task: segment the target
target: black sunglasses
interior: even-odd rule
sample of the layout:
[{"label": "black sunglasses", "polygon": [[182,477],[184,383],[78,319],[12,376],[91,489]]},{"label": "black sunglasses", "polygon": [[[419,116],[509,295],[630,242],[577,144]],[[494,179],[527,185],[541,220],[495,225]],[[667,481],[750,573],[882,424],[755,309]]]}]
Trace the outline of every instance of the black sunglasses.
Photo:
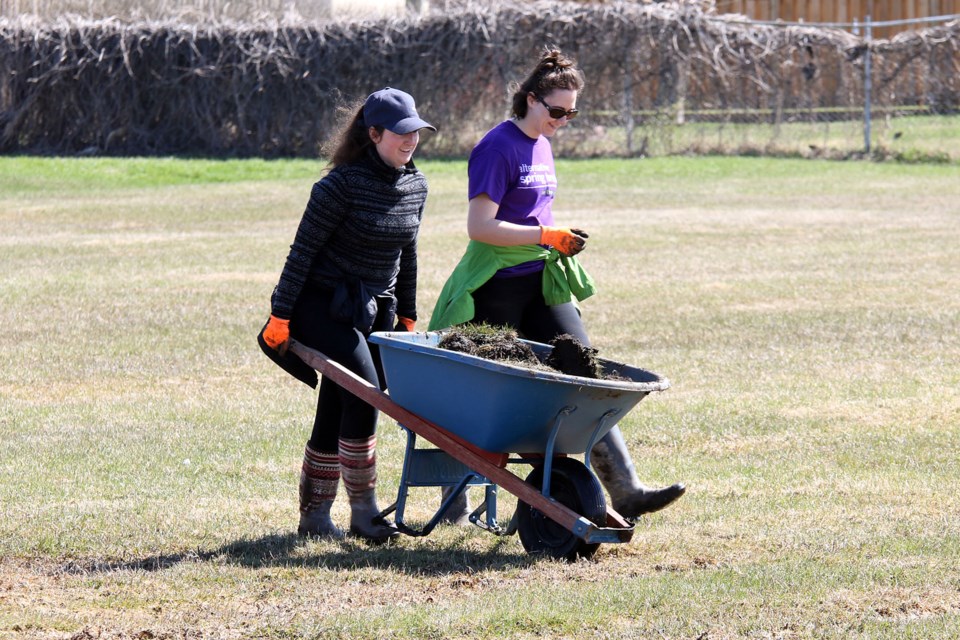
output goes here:
[{"label": "black sunglasses", "polygon": [[560,107],[555,107],[546,103],[543,98],[535,94],[536,99],[546,108],[550,117],[554,119],[559,119],[565,117],[569,120],[575,118],[579,112],[579,110],[575,108],[569,110],[565,110]]}]

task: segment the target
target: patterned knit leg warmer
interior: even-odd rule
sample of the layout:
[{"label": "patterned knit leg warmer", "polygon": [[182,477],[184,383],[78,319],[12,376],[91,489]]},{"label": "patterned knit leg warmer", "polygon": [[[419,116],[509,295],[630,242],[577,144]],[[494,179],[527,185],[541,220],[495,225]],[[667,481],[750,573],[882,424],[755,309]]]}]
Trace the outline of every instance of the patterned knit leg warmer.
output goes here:
[{"label": "patterned knit leg warmer", "polygon": [[377,479],[376,466],[376,435],[363,439],[350,439],[340,438],[339,443],[339,464],[346,492],[352,503],[355,499],[373,492],[375,488]]},{"label": "patterned knit leg warmer", "polygon": [[363,439],[350,439],[340,438],[339,443],[339,461],[343,480],[351,508],[350,532],[373,543],[382,543],[399,534],[394,525],[380,516],[380,511],[376,501],[375,489],[377,480],[376,461],[376,435]]},{"label": "patterned knit leg warmer", "polygon": [[336,497],[340,476],[339,454],[335,453],[316,452],[308,444],[305,449],[300,481],[300,513],[311,512],[322,502],[331,501]]},{"label": "patterned knit leg warmer", "polygon": [[335,499],[340,478],[339,454],[314,451],[308,444],[305,449],[299,485],[300,509],[300,524],[298,528],[298,535],[306,536],[342,537],[343,533],[332,521],[329,513]]}]

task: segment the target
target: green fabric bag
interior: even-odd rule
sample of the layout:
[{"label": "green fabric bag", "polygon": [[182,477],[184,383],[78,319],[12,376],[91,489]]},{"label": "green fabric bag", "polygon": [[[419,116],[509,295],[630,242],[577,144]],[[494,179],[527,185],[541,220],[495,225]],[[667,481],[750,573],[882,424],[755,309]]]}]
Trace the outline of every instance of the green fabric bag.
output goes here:
[{"label": "green fabric bag", "polygon": [[545,302],[551,306],[568,302],[573,299],[584,300],[596,292],[594,281],[575,257],[563,255],[555,249],[549,249],[536,245],[523,245],[503,247],[471,240],[462,258],[444,285],[430,320],[429,330],[434,331],[473,320],[475,309],[472,293],[490,279],[498,270],[534,260],[545,260],[543,291]]}]

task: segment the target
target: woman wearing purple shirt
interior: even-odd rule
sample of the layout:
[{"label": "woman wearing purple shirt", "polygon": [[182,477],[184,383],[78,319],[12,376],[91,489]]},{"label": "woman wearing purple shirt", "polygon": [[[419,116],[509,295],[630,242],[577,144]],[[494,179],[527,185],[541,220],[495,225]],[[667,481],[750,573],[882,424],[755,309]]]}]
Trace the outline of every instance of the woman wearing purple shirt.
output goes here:
[{"label": "woman wearing purple shirt", "polygon": [[[513,95],[512,118],[490,130],[472,151],[468,166],[469,185],[468,232],[472,245],[479,243],[504,248],[534,245],[553,247],[564,256],[574,256],[585,248],[587,234],[580,230],[556,226],[552,210],[557,183],[550,138],[577,115],[576,101],[585,81],[574,61],[557,50],[546,50],[534,70]],[[548,305],[543,294],[544,259],[534,259],[501,268],[477,288],[471,288],[474,310],[473,322],[511,326],[527,339],[545,343],[562,334],[570,334],[589,347],[589,339],[574,301]],[[613,507],[627,519],[664,508],[685,493],[683,483],[652,490],[639,481],[620,429],[616,427],[597,443],[590,454],[596,473],[612,499]],[[461,520],[467,508],[465,498],[448,509],[449,519]]]}]

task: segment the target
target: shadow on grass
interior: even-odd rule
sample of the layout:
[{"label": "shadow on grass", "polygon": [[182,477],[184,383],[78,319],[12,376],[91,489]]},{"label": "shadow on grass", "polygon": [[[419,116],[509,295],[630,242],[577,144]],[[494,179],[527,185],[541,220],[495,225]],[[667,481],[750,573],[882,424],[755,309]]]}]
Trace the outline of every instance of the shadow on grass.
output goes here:
[{"label": "shadow on grass", "polygon": [[373,567],[417,575],[442,575],[481,570],[505,570],[533,564],[538,559],[525,553],[517,552],[508,539],[500,539],[487,552],[455,547],[440,548],[389,543],[384,545],[371,545],[354,538],[316,543],[292,534],[268,534],[259,538],[237,540],[215,549],[156,555],[143,558],[116,562],[106,561],[70,562],[61,569],[66,573],[75,574],[106,573],[116,571],[139,571],[154,572],[163,571],[184,563],[210,563],[251,568],[290,567],[317,568],[332,570],[351,570]]}]

